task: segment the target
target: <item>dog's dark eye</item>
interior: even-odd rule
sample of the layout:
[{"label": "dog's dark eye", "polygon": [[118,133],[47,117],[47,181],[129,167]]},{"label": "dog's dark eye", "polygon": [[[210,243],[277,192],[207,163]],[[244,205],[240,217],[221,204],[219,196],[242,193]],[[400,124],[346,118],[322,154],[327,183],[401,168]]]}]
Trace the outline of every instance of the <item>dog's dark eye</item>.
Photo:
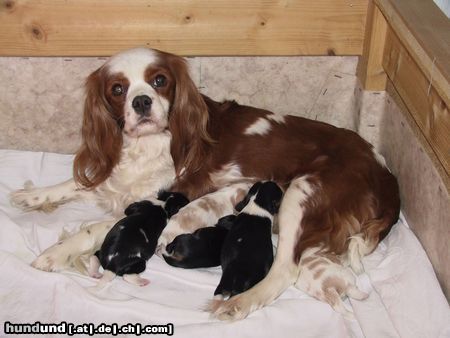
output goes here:
[{"label": "dog's dark eye", "polygon": [[166,77],[163,75],[157,75],[153,80],[152,85],[155,89],[156,88],[162,87],[166,85]]},{"label": "dog's dark eye", "polygon": [[114,86],[113,84],[112,90],[112,94],[115,96],[120,96],[124,93],[124,89],[122,85],[120,84],[115,84]]}]

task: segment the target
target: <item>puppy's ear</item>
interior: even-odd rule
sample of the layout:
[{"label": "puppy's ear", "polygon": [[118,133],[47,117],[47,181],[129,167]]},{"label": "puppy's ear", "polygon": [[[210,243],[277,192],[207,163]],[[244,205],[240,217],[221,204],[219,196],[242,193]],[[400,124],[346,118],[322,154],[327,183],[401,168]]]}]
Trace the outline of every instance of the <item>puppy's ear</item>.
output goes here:
[{"label": "puppy's ear", "polygon": [[249,203],[251,197],[257,194],[258,191],[262,184],[262,182],[257,182],[251,187],[246,196],[242,201],[237,204],[236,203],[235,209],[236,211],[241,212],[245,206]]},{"label": "puppy's ear", "polygon": [[277,213],[278,213],[281,202],[281,200],[279,199],[272,199],[271,203],[270,204],[270,210],[267,210],[273,215]]},{"label": "puppy's ear", "polygon": [[141,203],[139,202],[134,202],[127,207],[124,212],[126,216],[131,216],[129,215],[135,214],[141,211]]},{"label": "puppy's ear", "polygon": [[164,190],[160,190],[157,195],[157,199],[161,201],[167,201],[173,194],[174,193]]},{"label": "puppy's ear", "polygon": [[170,193],[170,195],[166,200],[166,202],[164,208],[167,212],[168,218],[170,218],[177,213],[183,207],[189,203],[189,201],[183,194],[179,193]]},{"label": "puppy's ear", "polygon": [[283,197],[283,192],[281,188],[276,184],[274,182],[273,190],[271,208],[272,206],[272,212],[270,213],[274,214],[278,213]]},{"label": "puppy's ear", "polygon": [[233,225],[236,218],[236,216],[234,215],[227,215],[229,216],[225,216],[219,219],[216,225],[218,227],[225,228],[226,230],[230,230]]},{"label": "puppy's ear", "polygon": [[247,195],[242,201],[237,204],[236,203],[235,209],[237,212],[241,212],[246,205],[247,205],[249,201],[251,196],[249,195]]},{"label": "puppy's ear", "polygon": [[175,242],[177,238],[176,237],[173,241],[166,246],[166,252],[170,255],[172,254],[175,248],[176,244],[176,242]]},{"label": "puppy's ear", "polygon": [[273,215],[278,212],[281,202],[283,196],[283,192],[279,186],[275,182],[269,181],[264,183],[263,187],[258,191],[258,194],[254,202],[266,210]]}]

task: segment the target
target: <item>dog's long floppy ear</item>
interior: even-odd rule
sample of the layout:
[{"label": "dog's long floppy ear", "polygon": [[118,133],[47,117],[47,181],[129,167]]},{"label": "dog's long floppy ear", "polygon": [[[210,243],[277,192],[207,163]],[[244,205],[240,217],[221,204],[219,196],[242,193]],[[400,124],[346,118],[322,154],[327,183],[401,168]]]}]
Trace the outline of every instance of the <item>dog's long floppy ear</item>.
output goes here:
[{"label": "dog's long floppy ear", "polygon": [[213,142],[207,130],[208,124],[208,109],[202,96],[189,75],[188,67],[186,61],[182,58],[175,55],[167,54],[170,69],[175,79],[176,83],[174,98],[169,117],[169,128],[172,134],[171,151],[174,161],[177,174],[179,174],[183,168],[187,173],[196,172],[202,166],[205,156],[208,152],[209,147]]},{"label": "dog's long floppy ear", "polygon": [[262,182],[257,182],[252,186],[243,200],[237,204],[236,203],[235,209],[237,212],[241,212],[243,209],[249,202],[252,196],[256,195],[258,191],[262,184]]},{"label": "dog's long floppy ear", "polygon": [[110,112],[111,109],[106,99],[104,89],[104,83],[102,80],[102,67],[88,77],[86,83],[86,96],[84,110],[82,129],[82,143],[76,154],[74,162],[73,171],[74,178],[76,182],[87,188],[94,188],[109,177],[115,165],[119,162],[121,149],[123,140],[121,131],[117,121]]}]

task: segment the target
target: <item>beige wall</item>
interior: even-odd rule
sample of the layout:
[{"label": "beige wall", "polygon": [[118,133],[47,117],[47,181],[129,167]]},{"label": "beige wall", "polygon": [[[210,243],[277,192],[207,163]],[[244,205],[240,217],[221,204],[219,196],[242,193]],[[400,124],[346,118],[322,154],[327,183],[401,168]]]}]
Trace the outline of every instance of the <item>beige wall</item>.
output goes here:
[{"label": "beige wall", "polygon": [[[202,92],[218,100],[227,99],[235,99],[244,104],[249,104],[271,110],[278,113],[299,115],[322,120],[341,126],[355,129],[357,125],[354,116],[353,106],[354,100],[356,57],[244,57],[213,58],[189,58],[192,76]],[[0,83],[4,84],[0,93],[0,115],[2,119],[0,126],[0,148],[48,151],[66,153],[74,153],[80,141],[79,134],[83,103],[83,83],[87,75],[101,65],[105,60],[96,58],[19,58],[5,57],[0,59]]]}]

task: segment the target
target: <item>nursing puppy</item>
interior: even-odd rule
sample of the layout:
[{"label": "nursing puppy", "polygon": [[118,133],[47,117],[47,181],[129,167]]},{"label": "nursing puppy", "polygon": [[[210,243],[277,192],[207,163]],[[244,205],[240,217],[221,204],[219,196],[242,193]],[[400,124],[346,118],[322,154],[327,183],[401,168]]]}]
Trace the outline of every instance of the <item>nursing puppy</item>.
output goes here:
[{"label": "nursing puppy", "polygon": [[344,266],[340,258],[336,255],[322,252],[318,246],[304,251],[300,260],[300,274],[295,286],[309,295],[319,300],[329,303],[335,311],[342,314],[345,318],[350,319],[354,317],[352,312],[345,308],[342,298],[346,296],[359,300],[363,300],[367,298],[368,294],[359,290],[356,286],[355,282],[355,278],[349,267]]},{"label": "nursing puppy", "polygon": [[[243,292],[255,285],[265,277],[273,262],[273,250],[271,237],[273,220],[273,216],[278,210],[282,198],[283,192],[276,183],[269,181],[254,184],[243,201],[236,206],[236,210],[240,211],[226,237],[221,252],[221,263],[223,271],[222,278],[214,293],[215,296],[230,297]],[[212,303],[210,307],[214,307],[214,303]]]},{"label": "nursing puppy", "polygon": [[191,234],[182,234],[178,236],[166,247],[167,255],[164,254],[163,257],[168,264],[176,267],[187,268],[197,268],[212,267],[221,265],[221,252],[223,243],[231,227],[236,216],[232,215],[221,217],[215,226],[202,228],[197,230]]},{"label": "nursing puppy", "polygon": [[[116,275],[121,276],[128,282],[141,286],[147,285],[150,281],[138,275],[145,270],[147,261],[154,254],[159,236],[167,224],[167,220],[181,208],[189,202],[182,194],[176,193],[163,192],[158,195],[158,199],[166,202],[160,205],[147,201],[136,202],[127,207],[125,211],[126,217],[116,223],[106,236],[100,250],[95,253],[91,258],[90,262],[89,273],[92,277],[101,278],[98,287],[102,286],[113,279]],[[105,269],[103,276],[98,271],[100,265]]]}]

